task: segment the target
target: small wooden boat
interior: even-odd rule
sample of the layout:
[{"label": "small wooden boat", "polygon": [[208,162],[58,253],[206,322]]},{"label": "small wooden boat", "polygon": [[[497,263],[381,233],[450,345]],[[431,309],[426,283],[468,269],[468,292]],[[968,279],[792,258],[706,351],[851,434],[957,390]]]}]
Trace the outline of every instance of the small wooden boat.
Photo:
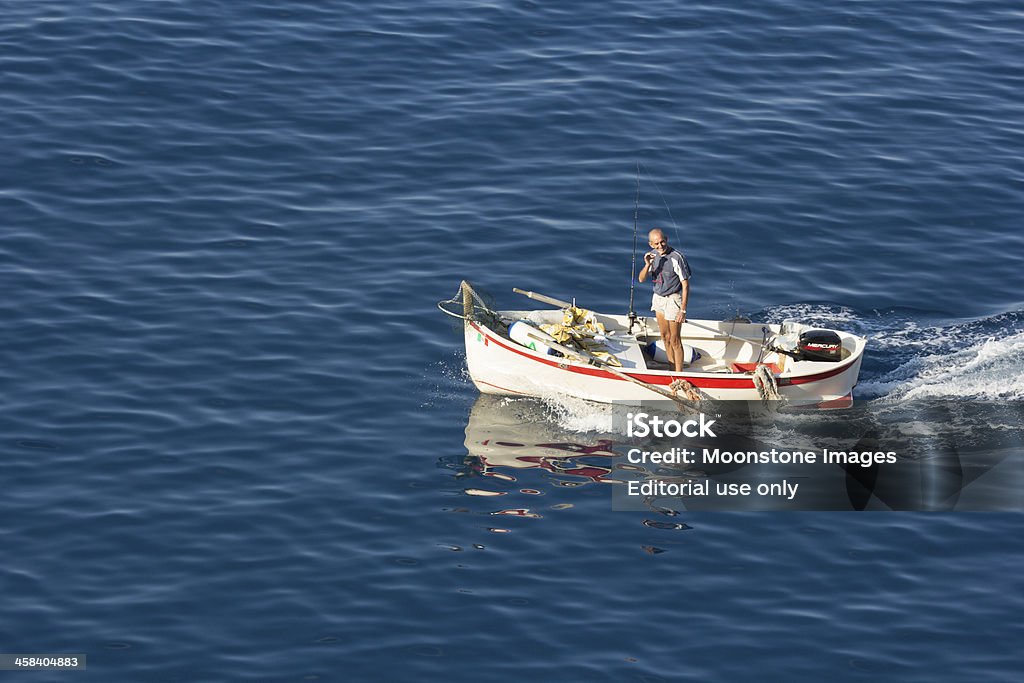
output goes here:
[{"label": "small wooden boat", "polygon": [[847,332],[821,329],[790,321],[778,325],[744,321],[687,320],[680,330],[689,363],[680,373],[659,360],[659,331],[655,318],[597,313],[577,308],[574,304],[520,289],[516,292],[556,307],[550,310],[492,310],[470,284],[464,281],[456,298],[438,304],[442,311],[463,320],[468,370],[473,383],[484,394],[544,397],[565,395],[603,403],[633,402],[671,399],[694,408],[703,400],[778,400],[795,407],[840,408],[850,406],[867,339]]}]

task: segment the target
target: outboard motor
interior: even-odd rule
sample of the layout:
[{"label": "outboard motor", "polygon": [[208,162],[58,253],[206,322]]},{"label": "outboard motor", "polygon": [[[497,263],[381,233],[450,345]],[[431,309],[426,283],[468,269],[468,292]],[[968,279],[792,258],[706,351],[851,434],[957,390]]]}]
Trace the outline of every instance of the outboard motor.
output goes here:
[{"label": "outboard motor", "polygon": [[805,331],[800,334],[797,346],[798,359],[803,360],[822,362],[837,362],[841,360],[842,354],[842,340],[835,331],[815,329]]}]

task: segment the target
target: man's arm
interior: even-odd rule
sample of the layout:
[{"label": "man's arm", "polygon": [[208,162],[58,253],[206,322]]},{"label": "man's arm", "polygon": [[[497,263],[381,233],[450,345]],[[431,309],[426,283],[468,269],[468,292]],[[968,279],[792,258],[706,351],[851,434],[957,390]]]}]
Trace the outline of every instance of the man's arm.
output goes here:
[{"label": "man's arm", "polygon": [[681,311],[675,321],[680,323],[685,322],[689,291],[689,271],[688,267],[684,267],[683,257],[676,251],[673,255],[672,263],[675,273],[680,280],[681,284]]},{"label": "man's arm", "polygon": [[682,281],[681,297],[682,301],[680,314],[677,317],[676,322],[682,323],[686,321],[686,314],[689,292],[689,280],[687,279]]},{"label": "man's arm", "polygon": [[645,264],[638,276],[638,281],[642,283],[648,278],[649,270],[655,257],[650,253],[646,253],[644,256]]}]

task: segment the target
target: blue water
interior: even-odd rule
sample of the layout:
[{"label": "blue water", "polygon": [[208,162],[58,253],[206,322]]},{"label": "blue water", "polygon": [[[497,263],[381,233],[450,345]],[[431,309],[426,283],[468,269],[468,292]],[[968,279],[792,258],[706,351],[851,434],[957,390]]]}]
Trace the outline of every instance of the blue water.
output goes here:
[{"label": "blue water", "polygon": [[[36,675],[37,680],[155,681],[300,680],[586,680],[1017,681],[1024,600],[1020,514],[614,513],[604,484],[536,469],[498,471],[516,480],[480,477],[466,443],[477,393],[464,374],[460,333],[434,307],[468,277],[513,306],[515,285],[614,312],[628,302],[637,162],[641,165],[639,223],[663,226],[694,268],[690,315],[816,320],[870,336],[858,397],[891,403],[923,397],[1020,401],[1024,395],[1024,236],[1024,71],[1020,66],[1024,13],[1012,2],[730,3],[244,2],[0,2],[0,112],[6,148],[0,160],[0,308],[5,322],[0,367],[2,444],[0,651],[11,653],[86,653],[87,672]],[[510,405],[495,411],[527,411],[523,429],[590,445],[596,437],[587,406]]]}]

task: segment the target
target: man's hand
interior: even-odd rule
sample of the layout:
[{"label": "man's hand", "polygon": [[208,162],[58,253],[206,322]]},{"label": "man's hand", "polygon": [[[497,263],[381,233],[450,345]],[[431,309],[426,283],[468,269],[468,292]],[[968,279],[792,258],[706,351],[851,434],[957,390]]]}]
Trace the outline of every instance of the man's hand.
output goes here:
[{"label": "man's hand", "polygon": [[680,311],[678,315],[676,316],[675,321],[675,322],[680,323],[680,324],[685,322],[685,311]]},{"label": "man's hand", "polygon": [[652,265],[654,260],[654,256],[653,254],[648,252],[649,253],[645,253],[644,258],[646,264],[648,268]]}]

